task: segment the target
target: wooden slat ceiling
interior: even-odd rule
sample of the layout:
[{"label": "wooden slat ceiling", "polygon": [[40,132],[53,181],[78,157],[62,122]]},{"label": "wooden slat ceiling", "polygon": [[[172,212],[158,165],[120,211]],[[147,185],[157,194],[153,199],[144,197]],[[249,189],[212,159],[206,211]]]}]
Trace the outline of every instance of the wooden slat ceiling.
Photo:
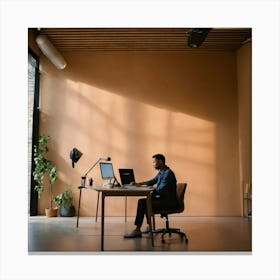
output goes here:
[{"label": "wooden slat ceiling", "polygon": [[153,51],[192,51],[196,50],[219,51],[234,51],[241,47],[244,42],[251,39],[251,28],[228,28],[220,29],[212,28],[206,39],[200,47],[196,49],[190,48],[187,44],[189,28],[40,28],[41,34],[46,34],[54,45],[61,51],[102,51],[106,50],[111,51],[116,51],[120,50],[127,51],[138,51],[142,50]]}]

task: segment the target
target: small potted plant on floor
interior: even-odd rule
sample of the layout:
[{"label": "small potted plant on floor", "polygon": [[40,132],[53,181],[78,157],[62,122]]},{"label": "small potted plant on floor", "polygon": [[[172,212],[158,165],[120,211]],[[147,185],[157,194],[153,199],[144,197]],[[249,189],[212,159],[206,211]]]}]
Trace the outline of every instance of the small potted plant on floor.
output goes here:
[{"label": "small potted plant on floor", "polygon": [[59,212],[60,216],[65,217],[71,217],[75,216],[75,208],[73,204],[72,205],[73,195],[72,190],[70,187],[58,195],[54,198],[54,202],[58,205],[59,205]]},{"label": "small potted plant on floor", "polygon": [[48,183],[50,198],[49,196],[50,207],[45,209],[46,217],[53,217],[57,216],[57,208],[53,208],[53,194],[52,187],[57,178],[57,168],[53,165],[52,161],[46,158],[46,154],[47,154],[49,150],[47,144],[51,136],[45,135],[39,135],[39,141],[38,145],[34,145],[34,155],[35,169],[33,173],[34,180],[36,185],[35,184],[35,189],[38,193],[39,199],[41,194],[44,190],[44,180],[45,176],[48,176]]}]

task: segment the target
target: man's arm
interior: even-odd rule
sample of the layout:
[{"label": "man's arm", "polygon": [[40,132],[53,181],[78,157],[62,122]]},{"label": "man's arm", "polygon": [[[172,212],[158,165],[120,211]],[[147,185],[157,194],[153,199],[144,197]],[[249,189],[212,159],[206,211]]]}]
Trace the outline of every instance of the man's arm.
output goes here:
[{"label": "man's arm", "polygon": [[152,186],[157,183],[157,179],[158,175],[157,176],[150,180],[142,182],[131,182],[132,185],[141,186],[141,185],[145,185]]},{"label": "man's arm", "polygon": [[139,186],[146,185],[146,182],[131,182],[131,185]]}]

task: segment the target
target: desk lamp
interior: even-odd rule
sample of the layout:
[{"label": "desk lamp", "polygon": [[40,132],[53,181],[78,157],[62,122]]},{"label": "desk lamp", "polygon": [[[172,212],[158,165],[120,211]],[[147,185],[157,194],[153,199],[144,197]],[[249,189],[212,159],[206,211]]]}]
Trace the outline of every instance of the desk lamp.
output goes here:
[{"label": "desk lamp", "polygon": [[[86,172],[81,178],[81,186],[78,188],[85,188],[86,184],[86,178],[89,172],[96,166],[99,161],[111,161],[111,158],[109,157],[105,158],[99,158]],[[74,168],[75,165],[82,155],[82,154],[77,148],[73,148],[70,152],[70,158],[72,161],[72,167]],[[92,186],[93,182],[92,178],[90,178],[89,181],[89,185]]]}]

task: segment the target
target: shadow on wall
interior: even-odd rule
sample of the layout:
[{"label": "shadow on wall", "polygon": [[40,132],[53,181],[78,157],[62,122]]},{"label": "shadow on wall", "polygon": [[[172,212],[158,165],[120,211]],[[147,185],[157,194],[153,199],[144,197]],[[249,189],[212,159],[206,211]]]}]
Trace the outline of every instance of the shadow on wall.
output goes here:
[{"label": "shadow on wall", "polygon": [[161,108],[185,113],[212,121],[220,121],[222,114],[224,119],[232,118],[236,112],[232,110],[233,106],[237,106],[236,91],[236,75],[235,54],[230,52],[218,53],[202,53],[190,54],[183,52],[123,52],[74,53],[65,53],[65,57],[69,63],[69,68],[65,69],[65,74],[70,80],[90,85],[132,99]]},{"label": "shadow on wall", "polygon": [[[179,181],[188,181],[190,197],[198,197],[205,205],[212,204],[215,197],[216,180],[215,175],[216,164],[214,148],[215,142],[215,127],[213,123],[183,114],[169,111],[119,96],[94,87],[70,81],[62,82],[68,86],[59,92],[60,88],[58,85],[61,81],[55,86],[58,92],[49,94],[44,106],[45,110],[42,114],[44,128],[56,137],[52,144],[57,147],[59,153],[51,155],[60,167],[60,176],[64,181],[71,180],[79,185],[79,178],[88,167],[92,164],[92,160],[108,154],[112,157],[115,168],[133,166],[139,180],[153,177],[155,173],[151,165],[147,167],[147,163],[151,164],[151,155],[161,150],[167,157],[168,163],[175,171]],[[70,149],[76,145],[85,153],[73,171],[68,158]],[[95,178],[100,178],[98,167],[90,174]],[[194,200],[190,199],[189,207],[195,209],[198,205],[191,205]],[[87,196],[88,203],[90,206],[90,198]],[[97,179],[96,184],[103,183]],[[192,185],[197,187],[192,190]],[[63,103],[63,110],[60,109]],[[56,102],[52,102],[55,97]],[[207,190],[203,187],[207,185]]]},{"label": "shadow on wall", "polygon": [[[134,167],[138,181],[153,177],[155,173],[151,165],[151,156],[159,151],[167,156],[167,163],[176,173],[177,179],[188,183],[187,209],[191,209],[189,214],[200,215],[221,215],[225,209],[219,208],[218,198],[225,198],[224,207],[233,214],[237,214],[239,194],[236,187],[238,171],[237,158],[231,155],[237,154],[236,100],[234,66],[232,54],[217,54],[212,57],[204,54],[188,57],[181,53],[170,54],[122,52],[114,53],[105,52],[100,54],[89,54],[85,57],[78,54],[65,54],[69,67],[58,75],[46,66],[42,74],[42,87],[43,91],[42,98],[43,127],[55,137],[57,151],[61,158],[68,158],[70,149],[76,146],[83,151],[84,157],[77,167],[79,174],[83,174],[97,157],[112,156],[115,169],[123,167]],[[68,166],[61,162],[66,160],[56,157],[62,172],[69,175]],[[71,174],[69,180],[77,183],[77,177]],[[230,197],[222,195],[225,191],[235,195]],[[96,177],[100,176],[96,171],[92,171]]]}]

